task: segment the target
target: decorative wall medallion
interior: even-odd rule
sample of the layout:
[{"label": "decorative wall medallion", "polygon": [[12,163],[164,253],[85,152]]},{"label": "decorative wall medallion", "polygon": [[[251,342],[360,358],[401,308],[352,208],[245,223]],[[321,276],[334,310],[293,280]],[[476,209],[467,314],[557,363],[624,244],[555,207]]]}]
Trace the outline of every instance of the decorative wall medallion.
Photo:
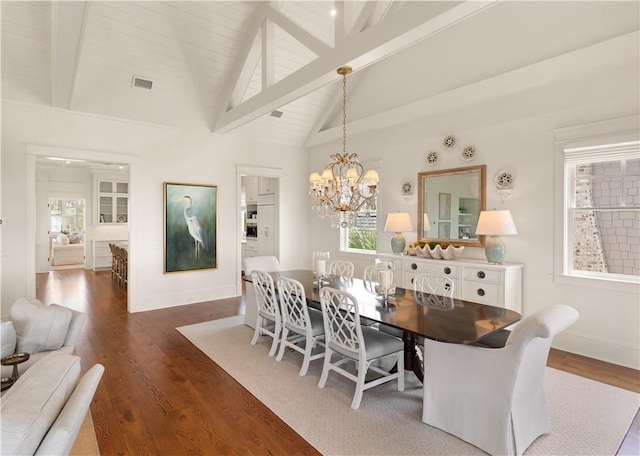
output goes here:
[{"label": "decorative wall medallion", "polygon": [[402,191],[402,195],[412,195],[413,193],[413,184],[411,183],[412,182],[407,181],[403,182],[401,187]]},{"label": "decorative wall medallion", "polygon": [[439,160],[439,156],[438,152],[434,151],[432,151],[428,153],[426,158],[427,162],[428,165],[433,166],[437,164]]},{"label": "decorative wall medallion", "polygon": [[457,142],[455,137],[453,135],[449,135],[444,138],[443,143],[444,147],[448,149],[451,149],[455,147],[456,143]]},{"label": "decorative wall medallion", "polygon": [[506,171],[502,171],[497,173],[494,180],[495,186],[499,189],[509,189],[513,187],[514,179],[512,173]]},{"label": "decorative wall medallion", "polygon": [[461,153],[461,156],[462,160],[466,161],[470,161],[474,159],[476,157],[477,153],[474,147],[475,146],[465,146]]}]

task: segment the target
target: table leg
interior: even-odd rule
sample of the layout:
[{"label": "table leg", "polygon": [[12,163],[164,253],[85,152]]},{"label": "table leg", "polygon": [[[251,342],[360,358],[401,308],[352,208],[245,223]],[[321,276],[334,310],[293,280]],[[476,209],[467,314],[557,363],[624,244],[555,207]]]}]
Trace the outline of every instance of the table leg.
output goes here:
[{"label": "table leg", "polygon": [[416,339],[414,335],[405,331],[403,334],[403,340],[405,345],[404,352],[405,359],[404,360],[405,366],[405,370],[413,371],[417,378],[422,382],[424,377],[423,366],[418,355],[417,350]]}]

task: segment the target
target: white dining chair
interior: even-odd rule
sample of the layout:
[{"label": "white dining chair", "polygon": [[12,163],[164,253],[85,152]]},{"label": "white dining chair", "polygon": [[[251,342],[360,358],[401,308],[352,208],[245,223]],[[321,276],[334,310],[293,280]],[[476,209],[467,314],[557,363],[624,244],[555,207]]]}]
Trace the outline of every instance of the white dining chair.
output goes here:
[{"label": "white dining chair", "polygon": [[328,274],[337,275],[343,277],[353,278],[354,270],[354,266],[352,262],[344,260],[336,260],[329,263]]},{"label": "white dining chair", "polygon": [[[360,405],[364,391],[371,388],[390,381],[397,380],[399,392],[404,390],[404,344],[402,340],[368,327],[363,327],[360,323],[360,315],[355,297],[347,292],[328,287],[320,288],[320,298],[324,320],[325,340],[325,353],[322,373],[318,386],[323,389],[327,383],[329,371],[334,371],[357,383],[351,406],[352,409],[358,409]],[[376,360],[388,356],[395,356],[398,368],[396,372],[390,373],[371,364]],[[341,366],[349,362],[354,362],[357,370],[356,375]],[[366,382],[366,374],[370,370],[380,375],[375,379]],[[338,355],[336,361],[331,360],[334,355]]]},{"label": "white dining chair", "polygon": [[423,273],[415,276],[413,280],[414,294],[416,300],[427,307],[443,310],[453,310],[454,306],[453,296],[454,294],[454,282],[448,277]]},{"label": "white dining chair", "polygon": [[251,342],[252,346],[256,344],[260,336],[267,335],[274,338],[269,352],[269,356],[275,355],[277,350],[281,335],[282,322],[281,317],[281,312],[276,294],[273,280],[270,274],[264,271],[254,270],[252,273],[252,279],[258,307],[258,315],[253,337]]},{"label": "white dining chair", "polygon": [[458,437],[492,455],[521,455],[537,437],[551,431],[544,385],[545,366],[553,337],[573,324],[580,316],[574,308],[564,305],[555,305],[544,309],[522,320],[511,333],[504,348],[494,349],[462,344],[441,343],[428,339],[424,340],[423,422]]},{"label": "white dining chair", "polygon": [[[273,256],[259,256],[257,257],[248,257],[243,260],[243,271],[246,277],[251,276],[253,270],[259,270],[269,272],[280,271],[280,265],[277,257]],[[245,324],[255,329],[258,316],[258,307],[254,288],[251,284],[247,284],[245,292]]]},{"label": "white dining chair", "polygon": [[[304,287],[299,281],[288,278],[279,278],[277,282],[277,288],[282,314],[282,333],[279,351],[276,360],[281,361],[287,347],[300,353],[304,356],[299,375],[304,376],[307,372],[311,361],[324,357],[324,350],[312,355],[314,348],[318,345],[325,345],[320,341],[324,336],[324,328],[322,312],[308,307]],[[299,346],[303,341],[304,347]]]}]

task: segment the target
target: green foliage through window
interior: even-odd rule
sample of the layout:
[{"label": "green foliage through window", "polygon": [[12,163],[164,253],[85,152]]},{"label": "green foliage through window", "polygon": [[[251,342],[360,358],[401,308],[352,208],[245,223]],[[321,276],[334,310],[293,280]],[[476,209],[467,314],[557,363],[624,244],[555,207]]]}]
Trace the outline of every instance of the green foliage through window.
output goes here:
[{"label": "green foliage through window", "polygon": [[375,229],[367,228],[350,228],[348,231],[348,248],[352,249],[356,249],[369,250],[375,251],[376,249],[377,234]]}]

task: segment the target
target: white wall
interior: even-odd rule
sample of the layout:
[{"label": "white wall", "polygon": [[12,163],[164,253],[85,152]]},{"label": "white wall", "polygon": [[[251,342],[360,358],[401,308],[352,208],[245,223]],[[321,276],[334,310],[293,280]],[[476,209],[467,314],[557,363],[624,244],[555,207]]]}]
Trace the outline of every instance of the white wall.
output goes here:
[{"label": "white wall", "polygon": [[[554,129],[571,125],[638,114],[639,109],[638,64],[599,73],[591,73],[580,79],[569,80],[519,93],[479,106],[472,106],[362,135],[347,136],[347,151],[358,153],[362,161],[381,160],[379,216],[383,221],[389,211],[409,211],[416,228],[417,194],[417,172],[487,164],[487,209],[507,209],[511,210],[519,235],[503,238],[507,247],[507,262],[524,263],[523,314],[528,315],[551,304],[560,303],[571,305],[580,312],[580,319],[576,324],[555,339],[554,346],[567,351],[635,368],[640,368],[640,298],[638,286],[616,287],[610,284],[604,287],[579,287],[554,282],[553,272],[554,256],[561,253],[554,251],[554,199],[558,197],[554,192]],[[348,258],[355,262],[361,275],[363,265],[373,262],[373,257],[338,252],[338,230],[330,228],[326,220],[311,221],[310,226],[310,250],[330,250],[333,258]],[[505,169],[516,174],[515,189],[510,199],[503,205],[492,182],[496,174]],[[322,169],[338,146],[334,143],[312,148],[310,158],[310,171]],[[463,161],[459,154],[464,145],[474,145],[478,153],[477,158],[470,162]],[[390,253],[390,233],[381,232],[379,223],[378,246],[381,252]],[[458,147],[449,152],[440,144],[448,133],[458,138]],[[426,154],[432,149],[441,153],[440,163],[433,167],[426,165]],[[401,182],[411,180],[415,186],[413,197],[402,197]],[[485,259],[483,249],[466,247],[463,257]],[[416,239],[416,233],[405,233],[408,244]],[[311,217],[318,217],[309,211]]]},{"label": "white wall", "polygon": [[[34,198],[35,188],[27,188],[29,168],[26,144],[56,147],[71,154],[110,161],[126,161],[130,162],[130,220],[129,227],[130,255],[129,309],[134,312],[234,296],[240,293],[236,285],[240,269],[239,208],[236,203],[236,164],[281,168],[285,171],[281,180],[281,264],[286,268],[302,267],[297,252],[307,250],[307,232],[297,223],[286,223],[292,220],[299,221],[307,206],[306,181],[307,158],[303,150],[290,147],[276,146],[230,136],[221,137],[202,130],[187,131],[8,102],[4,102],[2,109],[2,245],[6,254],[2,258],[2,315],[7,315],[9,306],[16,298],[35,294],[35,278],[32,274],[34,258],[28,258],[29,246],[34,244],[35,231],[26,226],[31,217],[27,212],[29,194]],[[210,270],[163,274],[163,182],[218,184],[218,269]]]}]

